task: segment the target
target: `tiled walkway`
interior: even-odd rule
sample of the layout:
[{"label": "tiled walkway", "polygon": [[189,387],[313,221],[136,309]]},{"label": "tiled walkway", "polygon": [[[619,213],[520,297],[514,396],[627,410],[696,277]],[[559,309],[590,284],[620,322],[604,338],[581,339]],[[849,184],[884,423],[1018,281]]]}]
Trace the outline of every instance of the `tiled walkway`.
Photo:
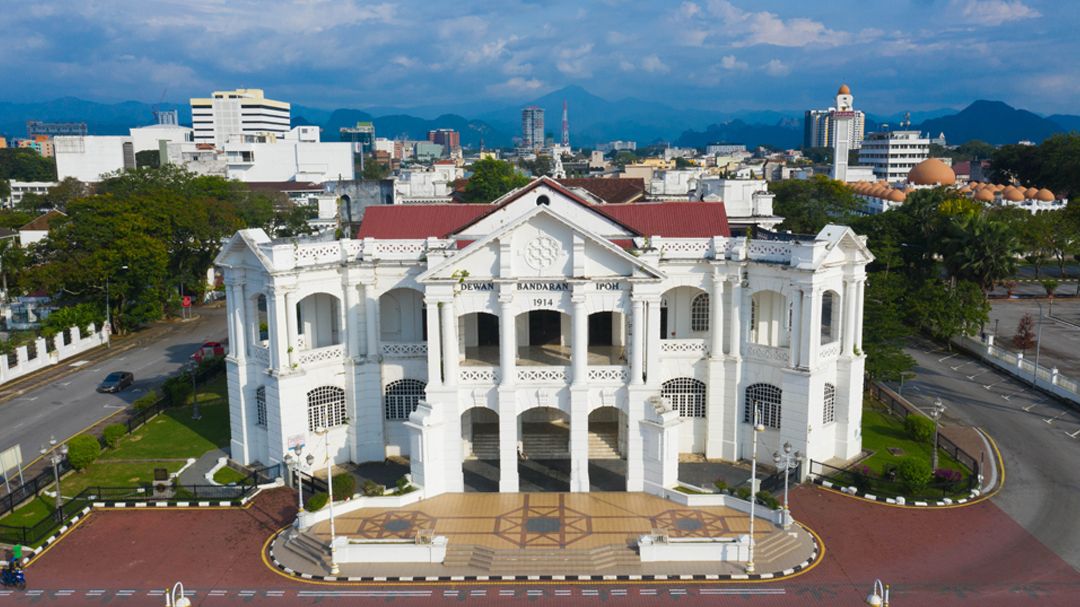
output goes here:
[{"label": "tiled walkway", "polygon": [[[470,494],[445,494],[399,509],[362,509],[336,518],[337,534],[366,538],[411,538],[424,531],[446,536],[452,544],[466,544],[496,549],[543,549],[562,548],[585,549],[608,545],[633,544],[640,535],[660,530],[672,537],[733,537],[748,532],[749,520],[745,513],[723,507],[689,508],[645,493],[550,493]],[[776,531],[776,527],[760,520],[754,530],[759,542]],[[329,522],[315,525],[311,532],[325,541],[329,539]]]}]

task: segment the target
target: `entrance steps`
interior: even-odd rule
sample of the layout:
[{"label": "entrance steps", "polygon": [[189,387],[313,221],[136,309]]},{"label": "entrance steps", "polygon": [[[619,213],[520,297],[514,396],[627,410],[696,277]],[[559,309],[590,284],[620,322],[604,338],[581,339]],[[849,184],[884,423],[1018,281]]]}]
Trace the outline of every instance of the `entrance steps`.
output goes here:
[{"label": "entrance steps", "polygon": [[[531,433],[524,436],[525,453],[532,459],[569,459],[570,455],[565,435],[552,433]],[[589,459],[620,459],[617,432],[589,432]],[[473,434],[471,459],[499,460],[499,437],[497,433]]]},{"label": "entrance steps", "polygon": [[329,553],[329,547],[324,543],[303,532],[291,530],[284,544],[297,555],[317,565],[324,565]]},{"label": "entrance steps", "polygon": [[774,562],[792,552],[801,548],[800,542],[794,533],[781,532],[772,535],[755,546],[755,560],[765,562]]},{"label": "entrance steps", "polygon": [[631,570],[640,567],[641,562],[635,550],[625,545],[610,545],[587,549],[561,549],[557,548],[497,550],[481,546],[457,545],[450,544],[443,564],[448,567],[468,567],[495,574],[530,574],[537,575],[600,571],[612,569]]}]

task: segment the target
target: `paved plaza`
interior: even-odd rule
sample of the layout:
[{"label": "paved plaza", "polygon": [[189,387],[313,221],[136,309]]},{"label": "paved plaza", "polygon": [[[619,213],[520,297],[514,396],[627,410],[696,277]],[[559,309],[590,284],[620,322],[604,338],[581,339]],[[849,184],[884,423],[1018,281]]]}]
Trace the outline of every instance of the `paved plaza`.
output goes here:
[{"label": "paved plaza", "polygon": [[[992,307],[986,333],[993,335],[995,328],[998,332],[997,345],[1018,351],[1011,342],[1023,314],[1030,314],[1035,322],[1035,328],[1037,332],[1040,315],[1039,303],[1043,311],[1043,324],[1039,353],[1040,365],[1048,368],[1056,366],[1062,374],[1080,380],[1080,299],[1057,299],[1051,307],[1049,300],[1015,299],[1011,300],[991,300]],[[1035,360],[1034,348],[1028,348],[1024,358]]]}]

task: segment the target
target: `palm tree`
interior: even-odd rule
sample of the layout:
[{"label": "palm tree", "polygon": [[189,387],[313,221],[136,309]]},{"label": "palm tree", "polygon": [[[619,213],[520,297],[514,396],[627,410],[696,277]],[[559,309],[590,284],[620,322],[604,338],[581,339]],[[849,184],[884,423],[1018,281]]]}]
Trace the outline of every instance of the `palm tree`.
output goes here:
[{"label": "palm tree", "polygon": [[979,285],[985,294],[992,290],[994,286],[1015,274],[1016,268],[1016,258],[1020,251],[1019,242],[1010,228],[1004,223],[990,219],[984,214],[957,217],[946,227],[940,243],[940,249],[946,270],[951,280],[970,280]]}]

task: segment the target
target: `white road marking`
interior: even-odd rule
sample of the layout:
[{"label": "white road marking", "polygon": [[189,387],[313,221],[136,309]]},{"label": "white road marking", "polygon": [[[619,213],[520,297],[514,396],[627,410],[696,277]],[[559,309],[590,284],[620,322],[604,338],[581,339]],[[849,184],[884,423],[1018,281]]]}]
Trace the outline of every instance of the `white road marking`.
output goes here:
[{"label": "white road marking", "polygon": [[1065,434],[1071,438],[1077,438],[1080,433],[1080,429],[1078,429],[1078,430],[1072,433],[1065,432],[1067,433]]},{"label": "white road marking", "polygon": [[104,408],[109,409],[122,409],[126,408],[126,405],[111,405],[105,404],[107,405],[103,405]]},{"label": "white road marking", "polygon": [[1067,409],[1063,409],[1059,414],[1051,418],[1047,418],[1043,420],[1045,422],[1052,425],[1052,422],[1056,421],[1065,415],[1069,412]]},{"label": "white road marking", "polygon": [[958,353],[954,353],[949,355],[942,358],[938,359],[939,364],[940,363],[955,357],[958,356]]},{"label": "white road marking", "polygon": [[967,376],[968,380],[973,380],[980,375],[984,374],[990,371],[990,369],[983,369],[983,370],[973,375]]},{"label": "white road marking", "polygon": [[70,368],[71,367],[77,368],[86,365],[90,363],[90,361],[86,360],[80,360],[69,364]]},{"label": "white road marking", "polygon": [[516,592],[515,590],[500,590],[499,592],[499,596],[515,596]]},{"label": "white road marking", "polygon": [[993,387],[999,385],[1008,381],[1008,379],[1007,378],[991,384],[989,385],[982,385],[985,389],[989,390]]},{"label": "white road marking", "polygon": [[760,587],[744,588],[724,588],[702,588],[697,591],[701,595],[782,595],[787,593],[785,588]]},{"label": "white road marking", "polygon": [[68,381],[66,382],[61,382],[59,385],[64,387],[69,386],[72,382],[73,381]]},{"label": "white road marking", "polygon": [[956,366],[952,366],[951,368],[954,372],[968,365],[975,363],[977,361],[971,360]]}]

